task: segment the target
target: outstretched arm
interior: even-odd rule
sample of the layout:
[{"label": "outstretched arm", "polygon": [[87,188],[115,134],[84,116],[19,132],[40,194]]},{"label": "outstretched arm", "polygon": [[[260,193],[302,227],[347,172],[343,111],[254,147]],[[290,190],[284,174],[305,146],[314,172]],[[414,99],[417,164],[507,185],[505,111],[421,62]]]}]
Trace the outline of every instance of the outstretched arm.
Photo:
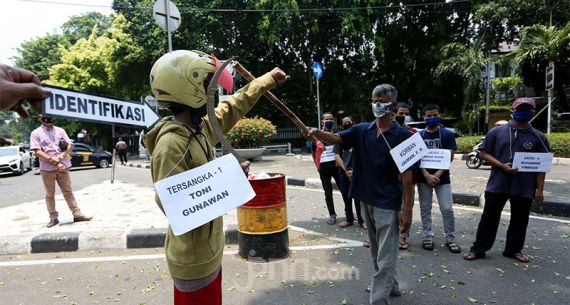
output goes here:
[{"label": "outstretched arm", "polygon": [[318,139],[323,142],[330,144],[343,144],[342,138],[341,138],[339,134],[331,133],[332,132],[327,132],[314,128],[310,128],[308,133],[307,136],[309,136],[313,135]]}]

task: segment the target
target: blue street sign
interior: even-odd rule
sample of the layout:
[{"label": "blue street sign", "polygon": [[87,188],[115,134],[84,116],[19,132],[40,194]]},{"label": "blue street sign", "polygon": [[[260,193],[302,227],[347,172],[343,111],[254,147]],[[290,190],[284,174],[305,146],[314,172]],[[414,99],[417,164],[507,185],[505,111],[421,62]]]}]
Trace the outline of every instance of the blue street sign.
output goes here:
[{"label": "blue street sign", "polygon": [[320,80],[323,74],[323,69],[320,63],[319,62],[315,62],[313,65],[313,73],[315,77],[319,80]]}]

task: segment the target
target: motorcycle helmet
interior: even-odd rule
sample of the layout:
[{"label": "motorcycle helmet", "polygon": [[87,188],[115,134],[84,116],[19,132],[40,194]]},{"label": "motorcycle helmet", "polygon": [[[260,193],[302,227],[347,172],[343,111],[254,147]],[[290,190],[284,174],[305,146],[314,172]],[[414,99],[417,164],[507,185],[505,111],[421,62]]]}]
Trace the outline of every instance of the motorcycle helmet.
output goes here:
[{"label": "motorcycle helmet", "polygon": [[203,107],[207,102],[207,87],[216,69],[216,65],[214,59],[209,55],[199,51],[178,50],[166,54],[159,58],[152,67],[150,75],[150,83],[152,92],[158,103],[175,103],[190,107],[195,109]]}]

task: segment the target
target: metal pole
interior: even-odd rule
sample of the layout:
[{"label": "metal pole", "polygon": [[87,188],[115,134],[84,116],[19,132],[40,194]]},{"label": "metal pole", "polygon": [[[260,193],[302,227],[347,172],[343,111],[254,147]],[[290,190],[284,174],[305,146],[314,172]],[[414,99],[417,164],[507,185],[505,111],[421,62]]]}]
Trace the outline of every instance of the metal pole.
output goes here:
[{"label": "metal pole", "polygon": [[321,129],[321,115],[320,104],[319,87],[319,82],[318,77],[316,81],[317,95],[317,105],[318,125],[318,129]]},{"label": "metal pole", "polygon": [[484,130],[488,130],[489,126],[490,106],[490,64],[488,61],[486,64],[486,75],[487,73],[486,80],[486,106],[485,121],[485,125]]},{"label": "metal pole", "polygon": [[550,135],[551,131],[551,111],[552,93],[553,89],[548,89],[548,103],[547,108],[548,106],[547,113],[547,134]]},{"label": "metal pole", "polygon": [[169,6],[170,2],[169,0],[164,0],[166,11],[166,27],[168,35],[168,48],[169,52],[172,52],[172,40],[170,26],[170,10]]}]

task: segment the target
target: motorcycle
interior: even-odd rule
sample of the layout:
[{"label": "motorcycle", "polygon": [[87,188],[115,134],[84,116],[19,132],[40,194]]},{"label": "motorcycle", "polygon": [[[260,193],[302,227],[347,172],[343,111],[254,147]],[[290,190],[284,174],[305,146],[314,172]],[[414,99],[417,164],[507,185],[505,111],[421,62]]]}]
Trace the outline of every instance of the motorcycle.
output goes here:
[{"label": "motorcycle", "polygon": [[480,167],[482,165],[489,165],[487,162],[480,157],[480,148],[485,138],[486,137],[481,137],[480,139],[473,148],[471,152],[468,155],[466,159],[466,164],[468,168],[472,169],[476,169]]}]

